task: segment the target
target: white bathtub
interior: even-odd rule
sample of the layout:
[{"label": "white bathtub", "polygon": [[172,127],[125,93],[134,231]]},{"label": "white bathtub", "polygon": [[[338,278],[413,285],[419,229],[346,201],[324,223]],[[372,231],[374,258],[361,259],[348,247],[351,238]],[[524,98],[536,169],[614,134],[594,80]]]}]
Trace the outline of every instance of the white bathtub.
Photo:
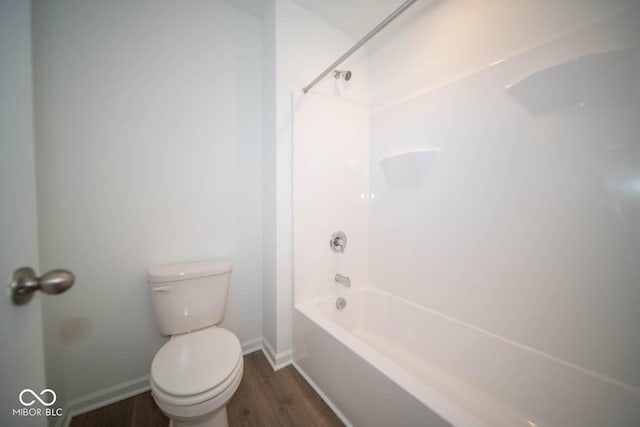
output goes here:
[{"label": "white bathtub", "polygon": [[383,292],[369,289],[354,289],[346,292],[347,306],[343,311],[336,310],[334,298],[298,305],[294,315],[294,360],[297,367],[320,392],[346,422],[355,426],[492,426],[539,427],[550,426],[640,426],[640,390],[566,362]]}]

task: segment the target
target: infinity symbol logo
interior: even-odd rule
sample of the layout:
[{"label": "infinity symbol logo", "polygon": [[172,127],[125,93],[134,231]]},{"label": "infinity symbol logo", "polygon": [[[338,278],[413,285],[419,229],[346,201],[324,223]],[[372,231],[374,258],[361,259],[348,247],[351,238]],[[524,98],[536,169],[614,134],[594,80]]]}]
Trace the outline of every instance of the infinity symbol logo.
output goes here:
[{"label": "infinity symbol logo", "polygon": [[[19,401],[25,406],[30,406],[34,404],[37,400],[43,405],[47,407],[52,406],[55,402],[57,398],[56,393],[51,389],[45,389],[40,392],[40,396],[30,389],[24,389],[19,395]],[[48,393],[52,395],[52,399],[49,403],[39,397]],[[29,400],[25,401],[22,397],[27,393],[31,394],[32,398],[29,402]]]}]

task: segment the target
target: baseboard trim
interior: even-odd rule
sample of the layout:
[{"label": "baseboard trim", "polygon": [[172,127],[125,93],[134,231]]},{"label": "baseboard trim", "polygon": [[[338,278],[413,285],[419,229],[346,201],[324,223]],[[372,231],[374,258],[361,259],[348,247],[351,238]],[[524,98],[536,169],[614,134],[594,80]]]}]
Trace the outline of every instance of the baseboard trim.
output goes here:
[{"label": "baseboard trim", "polygon": [[259,337],[257,338],[251,339],[241,343],[242,351],[243,355],[249,354],[259,350],[262,348],[262,339],[263,338]]},{"label": "baseboard trim", "polygon": [[288,351],[278,353],[276,357],[276,361],[275,365],[277,370],[281,369],[292,364],[293,361],[293,357],[292,350],[286,350]]},{"label": "baseboard trim", "polygon": [[[80,398],[70,400],[65,406],[64,415],[57,420],[54,424],[55,427],[68,427],[73,417],[111,404],[150,390],[149,374],[141,377],[90,393]],[[292,363],[292,351],[290,350],[276,354],[271,345],[261,337],[245,340],[241,345],[243,355],[262,350],[274,371],[281,369]]]},{"label": "baseboard trim", "polygon": [[109,387],[90,393],[80,398],[69,401],[64,412],[64,415],[55,426],[68,427],[73,417],[114,403],[128,398],[147,391],[150,389],[149,374],[141,377],[131,380]]},{"label": "baseboard trim", "polygon": [[271,345],[266,339],[262,339],[262,350],[266,358],[274,371],[279,370],[291,364],[293,360],[292,357],[292,351],[288,350],[277,354]]},{"label": "baseboard trim", "polygon": [[343,423],[348,427],[354,427],[351,423],[346,417],[319,387],[315,383],[304,371],[298,364],[293,361],[291,363],[298,372],[315,391],[330,408]]}]

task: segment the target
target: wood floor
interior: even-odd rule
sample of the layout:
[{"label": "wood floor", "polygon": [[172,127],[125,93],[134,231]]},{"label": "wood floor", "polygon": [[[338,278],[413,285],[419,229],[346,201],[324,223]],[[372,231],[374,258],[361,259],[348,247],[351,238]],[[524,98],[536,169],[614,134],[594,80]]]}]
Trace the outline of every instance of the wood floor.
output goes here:
[{"label": "wood floor", "polygon": [[[266,426],[315,426],[319,427],[342,426],[343,424],[318,395],[291,365],[274,373],[262,352],[258,351],[244,356],[244,374],[239,388],[227,405],[230,427],[251,426],[259,427]],[[71,420],[71,427],[109,427],[168,426],[168,420],[156,406],[149,392],[148,392],[75,417]]]}]

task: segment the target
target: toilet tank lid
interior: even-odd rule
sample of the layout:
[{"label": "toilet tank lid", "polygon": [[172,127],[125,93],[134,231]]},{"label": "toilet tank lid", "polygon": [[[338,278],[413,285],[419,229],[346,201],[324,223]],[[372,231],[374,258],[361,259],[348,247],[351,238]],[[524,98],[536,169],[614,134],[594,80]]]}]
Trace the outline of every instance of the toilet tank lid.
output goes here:
[{"label": "toilet tank lid", "polygon": [[177,281],[220,274],[226,273],[231,271],[231,263],[223,260],[210,260],[208,261],[168,264],[156,266],[149,269],[147,275],[149,283],[156,283]]}]

